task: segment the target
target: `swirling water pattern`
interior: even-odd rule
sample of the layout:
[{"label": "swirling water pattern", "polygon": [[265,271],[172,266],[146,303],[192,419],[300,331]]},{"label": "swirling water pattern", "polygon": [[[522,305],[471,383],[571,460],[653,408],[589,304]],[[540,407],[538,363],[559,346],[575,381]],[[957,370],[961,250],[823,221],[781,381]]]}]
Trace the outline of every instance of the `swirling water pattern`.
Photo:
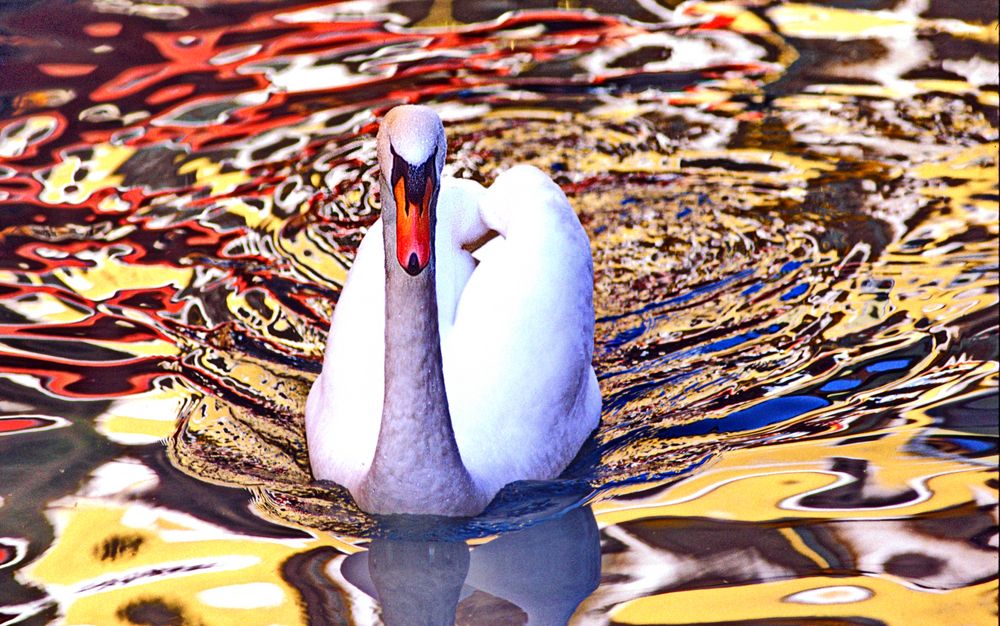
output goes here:
[{"label": "swirling water pattern", "polygon": [[[377,215],[373,138],[379,114],[402,102],[430,103],[447,120],[452,174],[486,182],[515,162],[538,164],[566,190],[593,242],[598,317],[596,363],[605,400],[601,427],[562,480],[510,486],[482,517],[425,531],[472,541],[536,524],[590,501],[600,530],[601,582],[576,610],[574,623],[955,623],[994,623],[996,613],[997,159],[996,8],[975,5],[948,14],[936,3],[874,3],[856,11],[794,3],[584,3],[509,11],[508,3],[251,2],[94,0],[63,5],[44,0],[0,9],[2,103],[0,163],[0,623],[225,623],[252,618],[263,623],[376,622],[379,607],[337,572],[370,541],[396,532],[359,512],[339,487],[310,481],[300,418],[306,389],[317,371],[327,324],[357,244]],[[479,590],[457,605],[461,623],[523,623],[525,605]]]}]

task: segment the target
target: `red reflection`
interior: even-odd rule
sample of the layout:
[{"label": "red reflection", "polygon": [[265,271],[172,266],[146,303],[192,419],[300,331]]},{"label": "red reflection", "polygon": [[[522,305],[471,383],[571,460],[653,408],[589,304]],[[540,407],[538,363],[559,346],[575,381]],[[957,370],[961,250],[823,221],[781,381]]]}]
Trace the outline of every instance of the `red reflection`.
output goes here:
[{"label": "red reflection", "polygon": [[122,29],[122,24],[118,22],[97,22],[86,25],[83,29],[85,33],[93,37],[104,38],[113,37],[118,36]]},{"label": "red reflection", "polygon": [[[54,422],[50,420],[46,420],[38,418],[0,418],[0,433],[10,433],[35,429],[52,425]],[[0,545],[0,551],[5,550],[4,546]],[[0,562],[2,562],[3,558],[0,558]]]}]

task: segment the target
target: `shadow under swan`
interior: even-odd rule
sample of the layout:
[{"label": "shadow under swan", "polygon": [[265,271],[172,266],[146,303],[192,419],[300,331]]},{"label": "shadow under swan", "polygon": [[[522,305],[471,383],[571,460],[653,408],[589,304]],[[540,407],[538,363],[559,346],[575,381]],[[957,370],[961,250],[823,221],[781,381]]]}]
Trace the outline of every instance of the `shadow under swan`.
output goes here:
[{"label": "shadow under swan", "polygon": [[382,616],[385,624],[454,624],[459,603],[478,590],[514,605],[526,614],[528,625],[565,625],[580,603],[596,589],[600,576],[600,544],[597,524],[589,506],[572,510],[556,519],[504,534],[490,542],[470,549],[466,542],[379,538],[372,541],[368,551],[351,555],[341,563],[341,572],[346,580],[376,600],[382,606]]}]

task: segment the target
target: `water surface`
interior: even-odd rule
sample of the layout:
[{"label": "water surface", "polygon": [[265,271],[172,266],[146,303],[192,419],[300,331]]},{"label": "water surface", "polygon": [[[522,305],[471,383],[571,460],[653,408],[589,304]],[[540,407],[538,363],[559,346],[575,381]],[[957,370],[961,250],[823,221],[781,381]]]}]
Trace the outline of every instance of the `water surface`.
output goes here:
[{"label": "water surface", "polygon": [[[0,624],[376,623],[410,600],[454,612],[459,623],[523,623],[544,607],[572,612],[578,624],[995,623],[997,607],[997,11],[990,3],[880,2],[854,3],[388,2],[43,0],[4,5],[0,15]],[[380,114],[399,103],[433,105],[445,120],[451,154],[446,173],[487,183],[511,164],[528,161],[549,173],[568,194],[591,240],[595,263],[596,363],[605,403],[600,428],[561,480],[508,486],[480,518],[430,525],[368,518],[338,486],[311,481],[302,437],[304,393],[318,371],[329,318],[361,237],[378,215],[374,138]]]}]

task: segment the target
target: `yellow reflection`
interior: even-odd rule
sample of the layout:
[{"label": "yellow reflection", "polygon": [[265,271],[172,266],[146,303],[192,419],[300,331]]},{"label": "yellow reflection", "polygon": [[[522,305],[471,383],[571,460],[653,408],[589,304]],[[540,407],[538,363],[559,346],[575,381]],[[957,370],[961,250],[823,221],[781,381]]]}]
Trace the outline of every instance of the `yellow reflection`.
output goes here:
[{"label": "yellow reflection", "polygon": [[223,164],[214,162],[204,157],[200,157],[187,162],[178,168],[178,174],[194,173],[197,185],[210,185],[212,195],[218,195],[228,193],[234,190],[240,185],[252,179],[244,170],[238,170],[227,172],[222,172]]},{"label": "yellow reflection", "polygon": [[0,158],[8,158],[19,157],[27,151],[28,147],[51,135],[58,126],[58,118],[50,115],[36,115],[23,120],[19,123],[15,122],[0,127]]},{"label": "yellow reflection", "polygon": [[[80,153],[65,155],[63,160],[52,168],[41,180],[44,186],[38,198],[43,202],[51,204],[80,204],[97,191],[120,186],[125,178],[121,174],[113,174],[125,161],[135,153],[135,148],[106,144],[98,144],[91,147],[91,157],[82,160]],[[84,176],[79,174],[85,170]]]},{"label": "yellow reflection", "polygon": [[[726,451],[716,463],[647,500],[633,496],[627,502],[610,499],[596,503],[593,507],[600,525],[618,524],[627,521],[660,516],[704,518],[751,522],[771,521],[790,518],[869,519],[916,516],[975,501],[975,488],[989,480],[992,469],[983,465],[973,465],[962,459],[936,458],[909,452],[907,448],[916,436],[927,431],[933,420],[920,410],[912,410],[891,427],[869,433],[881,435],[877,439],[801,441]],[[866,460],[869,464],[861,496],[882,496],[914,490],[915,495],[901,504],[879,507],[855,507],[832,510],[798,505],[802,497],[851,481],[851,477],[831,470],[832,457]]]},{"label": "yellow reflection", "polygon": [[[25,582],[45,587],[57,601],[68,624],[127,624],[130,611],[142,610],[142,604],[159,606],[178,615],[183,623],[228,624],[295,624],[303,622],[298,592],[281,577],[282,564],[291,556],[321,546],[331,546],[346,553],[358,550],[347,543],[313,537],[298,539],[269,539],[234,533],[184,514],[133,502],[124,505],[75,498],[58,505],[49,512],[58,540],[35,562],[20,573]],[[331,585],[329,593],[344,593]],[[341,603],[349,605],[345,594]]]},{"label": "yellow reflection", "polygon": [[817,577],[726,587],[680,591],[641,598],[621,605],[610,614],[613,622],[625,624],[683,624],[713,622],[737,623],[752,620],[763,620],[839,618],[845,619],[861,615],[888,624],[993,624],[997,583],[993,581],[945,592],[916,591],[891,578],[855,577]]},{"label": "yellow reflection", "polygon": [[[33,322],[50,324],[57,323],[69,324],[81,321],[91,316],[91,312],[82,309],[78,306],[74,307],[67,305],[65,301],[48,293],[39,291],[32,294],[32,297],[13,300],[5,300],[4,307]],[[0,281],[16,283],[0,273]]]},{"label": "yellow reflection", "polygon": [[415,28],[431,28],[452,26],[457,23],[453,15],[452,6],[452,0],[434,0],[431,4],[430,8],[426,17],[411,26]]},{"label": "yellow reflection", "polygon": [[190,282],[194,273],[194,268],[155,264],[131,264],[124,262],[106,247],[89,254],[88,259],[93,262],[93,266],[85,267],[61,267],[53,270],[52,274],[73,291],[91,300],[98,301],[107,300],[121,291],[131,289],[153,290],[159,288],[169,286],[179,289],[186,287]]},{"label": "yellow reflection", "polygon": [[186,403],[190,402],[193,394],[184,384],[176,380],[160,382],[159,388],[146,392],[135,394],[114,400],[108,410],[97,419],[97,430],[110,439],[120,443],[138,445],[157,442],[168,437],[175,432],[177,417]]}]

